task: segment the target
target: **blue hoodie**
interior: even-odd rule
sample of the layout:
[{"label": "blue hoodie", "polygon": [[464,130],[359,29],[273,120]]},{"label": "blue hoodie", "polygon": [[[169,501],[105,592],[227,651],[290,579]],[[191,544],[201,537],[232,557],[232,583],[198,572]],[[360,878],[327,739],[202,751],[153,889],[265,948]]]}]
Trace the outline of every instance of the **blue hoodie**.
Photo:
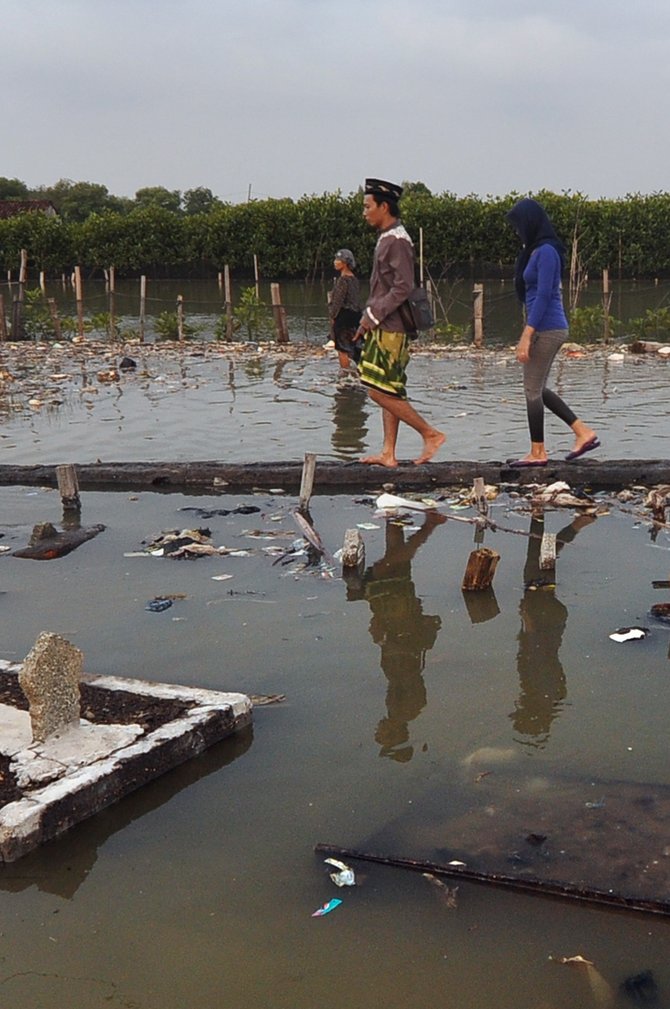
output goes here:
[{"label": "blue hoodie", "polygon": [[564,267],[565,247],[558,237],[544,209],[537,201],[527,198],[518,202],[507,215],[507,219],[516,231],[523,244],[515,269],[515,284],[520,300],[526,304],[528,325],[538,331],[569,328],[562,301],[561,275]]}]

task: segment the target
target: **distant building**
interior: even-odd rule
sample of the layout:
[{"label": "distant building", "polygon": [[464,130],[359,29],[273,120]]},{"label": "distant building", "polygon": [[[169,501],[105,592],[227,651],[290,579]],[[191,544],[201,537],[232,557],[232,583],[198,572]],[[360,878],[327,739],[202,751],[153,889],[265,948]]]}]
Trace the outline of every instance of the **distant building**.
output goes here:
[{"label": "distant building", "polygon": [[0,219],[5,219],[13,217],[26,212],[40,212],[50,217],[58,216],[58,212],[55,206],[50,200],[44,199],[37,199],[35,200],[0,200]]}]

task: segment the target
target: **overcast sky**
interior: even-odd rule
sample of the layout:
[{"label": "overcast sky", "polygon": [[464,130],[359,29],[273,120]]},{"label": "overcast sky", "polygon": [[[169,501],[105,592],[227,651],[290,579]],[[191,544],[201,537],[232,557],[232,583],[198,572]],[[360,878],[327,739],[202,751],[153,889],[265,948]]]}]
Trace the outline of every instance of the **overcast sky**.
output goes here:
[{"label": "overcast sky", "polygon": [[356,189],[365,176],[423,181],[435,192],[498,194],[544,189],[580,191],[592,197],[670,189],[670,0],[329,0],[0,0],[3,42],[0,72],[4,111],[0,175],[20,178],[32,187],[65,178],[102,183],[115,195],[132,196],[140,187],[158,185],[183,190],[203,185],[225,200],[239,203],[251,195],[278,197]]}]

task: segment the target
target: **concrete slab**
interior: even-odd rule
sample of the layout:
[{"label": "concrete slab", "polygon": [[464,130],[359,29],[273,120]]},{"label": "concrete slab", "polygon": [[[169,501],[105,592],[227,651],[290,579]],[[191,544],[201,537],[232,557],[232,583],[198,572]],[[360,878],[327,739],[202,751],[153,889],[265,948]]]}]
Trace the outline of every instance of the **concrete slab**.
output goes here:
[{"label": "concrete slab", "polygon": [[[18,689],[18,675],[21,665],[0,660],[0,675],[4,682],[4,703],[0,703],[0,753],[18,796],[0,806],[0,860],[9,862],[18,859],[36,847],[97,812],[251,722],[252,703],[248,696],[118,677],[85,675],[82,679],[82,709],[85,715],[77,726],[71,726],[41,742],[32,742],[30,719]],[[117,711],[118,722],[111,721]]]}]

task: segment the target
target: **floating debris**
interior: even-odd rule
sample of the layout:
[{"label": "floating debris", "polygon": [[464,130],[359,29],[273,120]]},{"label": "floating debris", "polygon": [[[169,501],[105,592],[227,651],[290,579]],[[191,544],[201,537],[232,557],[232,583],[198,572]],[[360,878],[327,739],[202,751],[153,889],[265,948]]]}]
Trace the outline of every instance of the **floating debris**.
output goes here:
[{"label": "floating debris", "polygon": [[145,610],[156,613],[165,611],[173,605],[172,600],[164,598],[156,598],[146,603]]},{"label": "floating debris", "polygon": [[331,865],[339,871],[329,873],[330,879],[339,887],[356,885],[355,874],[353,870],[343,862],[333,858],[328,858],[324,860],[326,864]]},{"label": "floating debris", "polygon": [[323,916],[329,913],[341,904],[342,904],[342,900],[334,898],[312,913],[312,917],[318,917]]},{"label": "floating debris", "polygon": [[622,627],[609,635],[610,639],[617,642],[624,642],[632,640],[639,640],[645,638],[649,633],[649,629],[642,627]]},{"label": "floating debris", "polygon": [[432,500],[429,504],[419,500],[412,500],[387,493],[383,493],[376,499],[376,508],[383,510],[391,510],[403,508],[416,511],[426,511],[434,509],[437,504]]},{"label": "floating debris", "polygon": [[456,896],[458,892],[458,887],[450,887],[432,873],[425,872],[421,875],[426,879],[438,890],[441,897],[449,909],[457,909],[457,900]]}]

